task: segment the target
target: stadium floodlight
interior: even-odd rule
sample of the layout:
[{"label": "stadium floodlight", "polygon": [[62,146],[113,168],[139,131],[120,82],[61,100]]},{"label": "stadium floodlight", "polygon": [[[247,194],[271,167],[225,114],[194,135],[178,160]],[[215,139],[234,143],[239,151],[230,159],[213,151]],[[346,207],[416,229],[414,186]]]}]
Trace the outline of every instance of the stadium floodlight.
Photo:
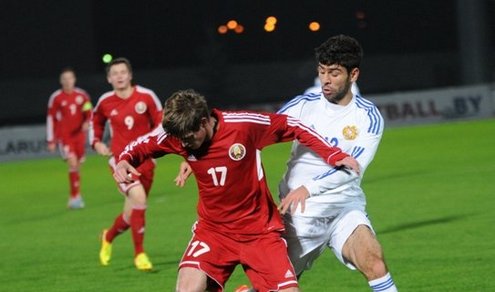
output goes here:
[{"label": "stadium floodlight", "polygon": [[102,56],[102,61],[106,64],[110,63],[112,61],[113,57],[111,54],[107,53]]}]

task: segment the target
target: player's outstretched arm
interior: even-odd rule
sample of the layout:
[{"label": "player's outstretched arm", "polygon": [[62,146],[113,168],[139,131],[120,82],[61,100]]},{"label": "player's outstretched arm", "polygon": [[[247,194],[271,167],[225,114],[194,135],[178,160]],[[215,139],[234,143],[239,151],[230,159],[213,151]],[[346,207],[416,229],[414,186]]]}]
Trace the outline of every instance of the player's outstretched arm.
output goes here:
[{"label": "player's outstretched arm", "polygon": [[121,160],[115,167],[113,176],[117,183],[130,183],[134,181],[135,177],[137,177],[141,175],[129,162],[125,160]]}]

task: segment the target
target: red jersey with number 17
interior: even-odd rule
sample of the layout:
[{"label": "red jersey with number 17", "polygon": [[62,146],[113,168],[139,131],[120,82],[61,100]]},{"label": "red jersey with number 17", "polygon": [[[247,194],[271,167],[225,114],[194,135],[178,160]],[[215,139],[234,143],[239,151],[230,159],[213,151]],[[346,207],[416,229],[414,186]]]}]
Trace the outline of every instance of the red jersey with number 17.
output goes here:
[{"label": "red jersey with number 17", "polygon": [[159,157],[169,153],[179,154],[188,161],[196,178],[199,191],[199,200],[197,208],[199,218],[197,227],[233,235],[246,235],[261,234],[284,228],[281,218],[268,188],[261,160],[261,150],[266,146],[279,142],[290,141],[297,139],[332,164],[348,156],[338,148],[330,146],[321,136],[295,119],[281,114],[263,114],[248,112],[224,112],[213,109],[212,116],[217,119],[217,127],[211,141],[207,142],[199,149],[194,151],[185,149],[177,138],[170,136],[161,127],[129,144],[119,158],[137,166],[149,157]]},{"label": "red jersey with number 17", "polygon": [[152,90],[139,86],[135,86],[130,97],[125,99],[118,97],[114,91],[108,92],[102,95],[94,109],[90,129],[90,142],[92,146],[98,141],[102,141],[106,121],[109,121],[111,140],[111,150],[116,160],[119,154],[129,142],[151,131],[162,123],[162,106],[160,101]]}]

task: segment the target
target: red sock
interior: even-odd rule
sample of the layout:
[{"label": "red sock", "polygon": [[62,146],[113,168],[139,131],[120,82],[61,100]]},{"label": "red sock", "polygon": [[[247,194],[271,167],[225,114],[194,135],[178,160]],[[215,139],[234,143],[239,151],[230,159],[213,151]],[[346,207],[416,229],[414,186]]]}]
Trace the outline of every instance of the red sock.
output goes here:
[{"label": "red sock", "polygon": [[131,215],[130,223],[132,232],[132,237],[134,244],[135,252],[135,256],[144,251],[143,244],[144,239],[145,223],[145,215],[146,209],[133,209]]},{"label": "red sock", "polygon": [[116,217],[116,218],[111,228],[107,231],[106,235],[106,239],[108,242],[112,242],[116,236],[120,235],[122,233],[128,229],[130,225],[124,220],[123,212]]},{"label": "red sock", "polygon": [[80,175],[78,170],[70,170],[69,173],[70,190],[70,194],[71,198],[74,198],[80,195]]}]

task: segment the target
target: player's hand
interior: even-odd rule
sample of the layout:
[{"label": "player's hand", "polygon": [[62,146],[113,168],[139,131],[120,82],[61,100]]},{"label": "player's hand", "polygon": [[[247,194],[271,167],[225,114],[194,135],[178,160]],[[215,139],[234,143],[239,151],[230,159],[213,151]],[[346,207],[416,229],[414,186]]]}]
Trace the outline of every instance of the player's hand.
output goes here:
[{"label": "player's hand", "polygon": [[47,146],[47,148],[50,152],[54,153],[52,152],[55,152],[56,148],[56,146],[55,142],[49,142]]},{"label": "player's hand", "polygon": [[81,129],[83,132],[87,132],[89,128],[89,122],[84,122],[81,127]]},{"label": "player's hand", "polygon": [[97,142],[94,144],[94,148],[96,152],[100,155],[105,156],[111,156],[112,154],[107,145],[102,142]]},{"label": "player's hand", "polygon": [[290,208],[291,214],[294,214],[299,204],[301,205],[301,213],[303,213],[305,209],[305,201],[309,196],[309,191],[303,186],[301,186],[296,189],[290,192],[289,193],[286,197],[282,199],[278,207],[280,213],[285,214]]},{"label": "player's hand", "polygon": [[358,174],[359,176],[360,172],[360,168],[359,164],[356,159],[350,156],[348,156],[341,160],[336,162],[336,166],[343,166],[348,168],[352,170]]},{"label": "player's hand", "polygon": [[179,172],[176,178],[174,179],[176,186],[183,187],[185,184],[188,178],[191,174],[192,173],[192,169],[188,163],[184,161],[180,163]]},{"label": "player's hand", "polygon": [[117,183],[130,183],[134,181],[135,179],[141,175],[130,163],[124,160],[121,160],[116,166],[114,170],[113,176]]}]

